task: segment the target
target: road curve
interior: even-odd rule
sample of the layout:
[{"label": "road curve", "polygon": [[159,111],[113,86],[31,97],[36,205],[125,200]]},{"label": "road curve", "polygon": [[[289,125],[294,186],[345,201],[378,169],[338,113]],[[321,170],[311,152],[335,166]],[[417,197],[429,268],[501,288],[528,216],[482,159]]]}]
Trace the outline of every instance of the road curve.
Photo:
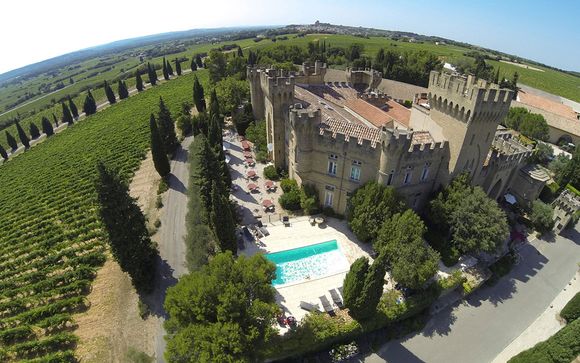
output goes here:
[{"label": "road curve", "polygon": [[521,262],[494,286],[484,288],[476,292],[464,301],[444,310],[432,317],[422,331],[403,338],[386,343],[375,354],[356,360],[370,363],[385,362],[395,363],[442,362],[448,363],[457,362],[483,363],[490,362],[544,312],[554,298],[560,293],[577,271],[580,260],[580,223],[574,229],[566,230],[563,235],[532,242],[520,247]]}]

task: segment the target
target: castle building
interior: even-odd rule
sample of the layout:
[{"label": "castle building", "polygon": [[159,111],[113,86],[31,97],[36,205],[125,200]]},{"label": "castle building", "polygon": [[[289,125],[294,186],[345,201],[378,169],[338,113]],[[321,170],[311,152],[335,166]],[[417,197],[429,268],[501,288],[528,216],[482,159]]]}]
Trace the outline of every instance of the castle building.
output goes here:
[{"label": "castle building", "polygon": [[513,92],[482,80],[431,71],[428,92],[416,95],[410,109],[385,94],[377,93],[376,89],[382,79],[381,73],[373,70],[346,69],[346,82],[325,82],[326,65],[318,61],[313,64],[305,62],[299,72],[249,67],[247,73],[255,118],[266,120],[268,149],[274,165],[288,171],[289,176],[300,184],[310,184],[317,188],[322,206],[333,208],[338,213],[345,213],[349,196],[359,187],[370,180],[392,186],[406,199],[411,208],[420,209],[428,200],[431,194],[461,172],[469,172],[475,185],[480,185],[493,198],[500,198],[507,192],[522,189],[514,183],[527,183],[525,193],[515,194],[519,202],[524,204],[537,197],[546,180],[526,164],[532,150],[517,142],[507,130],[498,130],[498,126],[509,110]]}]

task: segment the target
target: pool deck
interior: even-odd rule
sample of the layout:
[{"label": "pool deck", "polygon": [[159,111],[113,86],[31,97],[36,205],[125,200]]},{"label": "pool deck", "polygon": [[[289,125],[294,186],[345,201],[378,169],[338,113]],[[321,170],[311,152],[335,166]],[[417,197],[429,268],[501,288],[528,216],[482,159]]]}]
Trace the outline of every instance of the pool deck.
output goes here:
[{"label": "pool deck", "polygon": [[[270,253],[302,247],[332,240],[336,240],[340,250],[344,254],[350,266],[357,258],[364,256],[368,257],[372,246],[359,243],[344,221],[325,217],[326,221],[322,226],[309,224],[308,217],[290,218],[290,226],[284,226],[282,222],[263,223],[270,235],[261,239],[257,242],[246,244],[246,248],[239,253],[250,256],[259,253]],[[287,316],[292,314],[299,322],[308,312],[300,308],[300,300],[319,305],[322,309],[319,297],[325,294],[330,302],[333,302],[328,290],[341,287],[348,268],[343,272],[317,279],[309,280],[299,283],[276,287],[276,301],[284,310]]]}]

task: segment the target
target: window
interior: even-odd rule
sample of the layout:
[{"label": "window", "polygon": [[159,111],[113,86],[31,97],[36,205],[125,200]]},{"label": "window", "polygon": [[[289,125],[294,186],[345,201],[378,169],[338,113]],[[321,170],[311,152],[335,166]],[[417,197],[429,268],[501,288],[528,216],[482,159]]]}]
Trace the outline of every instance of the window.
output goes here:
[{"label": "window", "polygon": [[350,179],[354,181],[359,181],[360,179],[361,171],[361,167],[362,163],[359,161],[354,160],[351,167]]},{"label": "window", "polygon": [[425,181],[427,179],[429,172],[430,163],[425,163],[424,167],[422,171],[421,177],[421,181]]},{"label": "window", "polygon": [[327,185],[325,189],[325,194],[324,205],[328,207],[332,207],[333,205],[334,190],[334,186],[329,186]]},{"label": "window", "polygon": [[328,173],[329,175],[336,176],[337,170],[337,163],[338,162],[329,160],[328,165]]},{"label": "window", "polygon": [[393,180],[394,174],[394,170],[391,170],[391,171],[388,177],[387,184],[387,185],[391,185]]},{"label": "window", "polygon": [[404,177],[403,184],[409,184],[411,180],[411,178],[412,172],[411,174],[412,169],[411,167],[407,167]]}]

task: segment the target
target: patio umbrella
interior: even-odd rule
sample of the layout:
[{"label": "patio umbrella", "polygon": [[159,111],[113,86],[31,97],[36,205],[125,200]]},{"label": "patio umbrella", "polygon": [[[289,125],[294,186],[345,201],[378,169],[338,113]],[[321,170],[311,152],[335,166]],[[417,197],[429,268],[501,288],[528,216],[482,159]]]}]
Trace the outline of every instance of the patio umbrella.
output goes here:
[{"label": "patio umbrella", "polygon": [[273,204],[272,200],[268,199],[266,199],[262,201],[262,205],[265,207],[269,207],[273,205]]},{"label": "patio umbrella", "polygon": [[513,205],[517,202],[515,197],[511,194],[508,193],[504,195],[504,200],[505,198],[506,202],[512,205]]},{"label": "patio umbrella", "polygon": [[252,153],[248,151],[244,151],[243,154],[244,157],[247,158],[252,158]]},{"label": "patio umbrella", "polygon": [[253,183],[249,183],[251,184],[248,184],[248,188],[251,192],[252,191],[258,188],[259,187],[255,184]]},{"label": "patio umbrella", "polygon": [[245,162],[247,163],[245,164],[251,165],[255,165],[255,161],[251,158],[246,158]]},{"label": "patio umbrella", "polygon": [[251,178],[256,176],[256,172],[254,170],[250,170],[248,171],[247,171],[246,175]]},{"label": "patio umbrella", "polygon": [[247,141],[243,140],[241,144],[244,150],[248,150],[250,149],[250,145]]}]

